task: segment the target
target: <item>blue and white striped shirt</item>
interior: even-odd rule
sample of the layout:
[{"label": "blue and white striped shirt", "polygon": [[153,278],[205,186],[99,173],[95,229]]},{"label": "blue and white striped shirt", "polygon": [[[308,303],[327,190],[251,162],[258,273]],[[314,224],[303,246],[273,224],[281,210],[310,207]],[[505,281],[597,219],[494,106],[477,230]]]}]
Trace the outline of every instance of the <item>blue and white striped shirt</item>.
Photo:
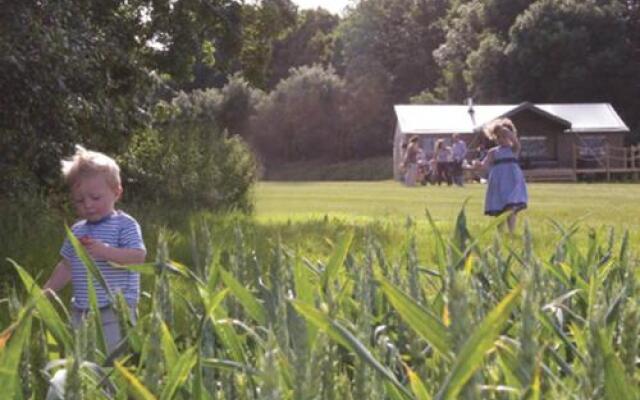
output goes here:
[{"label": "blue and white striped shirt", "polygon": [[[99,221],[94,222],[83,220],[76,222],[71,229],[75,236],[79,238],[86,236],[100,241],[112,247],[125,248],[145,249],[140,226],[134,218],[120,210],[115,212]],[[110,266],[107,261],[97,261],[96,264],[100,270],[113,294],[121,290],[129,306],[136,306],[139,299],[140,287],[140,277],[138,273]],[[87,274],[87,269],[77,255],[68,239],[64,240],[60,253],[71,265],[72,283],[72,305],[76,308],[83,310],[89,309]],[[110,302],[106,292],[94,278],[93,283],[95,288],[99,307],[109,306]]]}]

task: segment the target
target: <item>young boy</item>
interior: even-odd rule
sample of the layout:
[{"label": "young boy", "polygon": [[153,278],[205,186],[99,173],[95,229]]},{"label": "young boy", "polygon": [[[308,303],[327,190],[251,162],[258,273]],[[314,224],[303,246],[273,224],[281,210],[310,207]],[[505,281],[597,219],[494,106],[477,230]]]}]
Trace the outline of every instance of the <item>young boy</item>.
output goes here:
[{"label": "young boy", "polygon": [[[113,267],[107,262],[112,262],[122,265],[144,263],[146,252],[140,227],[136,220],[124,212],[115,209],[116,202],[120,199],[123,190],[121,184],[119,167],[113,159],[101,153],[86,150],[82,146],[77,146],[76,153],[71,159],[62,161],[62,170],[65,181],[71,190],[71,199],[80,218],[71,229],[97,265],[113,293],[122,292],[132,312],[132,319],[135,323],[135,312],[139,298],[140,286],[139,274],[120,268]],[[75,328],[79,325],[89,309],[87,270],[66,238],[60,252],[62,259],[55,268],[43,289],[59,291],[71,280],[72,286],[72,323]],[[99,284],[94,284],[96,291],[108,353],[113,350],[121,339],[121,334],[117,317],[106,292]]]}]

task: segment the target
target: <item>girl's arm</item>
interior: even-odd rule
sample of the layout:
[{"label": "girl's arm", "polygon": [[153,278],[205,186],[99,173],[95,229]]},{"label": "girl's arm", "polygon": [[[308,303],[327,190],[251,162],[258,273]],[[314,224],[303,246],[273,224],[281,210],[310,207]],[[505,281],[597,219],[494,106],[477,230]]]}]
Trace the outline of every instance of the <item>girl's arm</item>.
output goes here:
[{"label": "girl's arm", "polygon": [[495,148],[491,148],[488,152],[484,159],[478,162],[473,164],[473,169],[486,169],[492,165],[494,160],[494,158]]},{"label": "girl's arm", "polygon": [[521,145],[519,140],[516,134],[510,131],[509,132],[509,140],[511,141],[512,145],[512,149],[515,154],[518,155],[521,149]]},{"label": "girl's arm", "polygon": [[69,263],[66,259],[62,259],[56,266],[53,272],[48,280],[45,284],[43,288],[46,291],[44,292],[53,291],[57,292],[66,286],[70,282],[71,278],[71,268]]}]

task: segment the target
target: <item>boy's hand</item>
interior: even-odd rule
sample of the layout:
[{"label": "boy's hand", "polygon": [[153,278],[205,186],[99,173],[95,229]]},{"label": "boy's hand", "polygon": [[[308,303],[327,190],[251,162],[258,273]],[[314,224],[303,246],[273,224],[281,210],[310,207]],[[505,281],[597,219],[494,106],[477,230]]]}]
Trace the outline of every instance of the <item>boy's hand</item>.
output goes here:
[{"label": "boy's hand", "polygon": [[79,239],[81,243],[94,260],[99,261],[107,260],[110,247],[106,245],[100,241],[87,236],[84,236]]}]

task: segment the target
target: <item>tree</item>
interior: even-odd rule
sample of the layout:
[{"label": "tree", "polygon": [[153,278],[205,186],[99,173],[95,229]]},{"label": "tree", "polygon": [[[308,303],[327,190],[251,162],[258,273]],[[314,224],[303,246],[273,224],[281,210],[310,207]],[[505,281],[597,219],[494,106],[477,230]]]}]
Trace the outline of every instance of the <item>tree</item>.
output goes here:
[{"label": "tree", "polygon": [[[640,0],[619,0],[627,26],[627,34],[626,41],[632,53],[633,64],[637,72],[640,68]],[[634,96],[626,100],[623,106],[623,111],[625,120],[630,126],[632,130],[632,134],[630,140],[631,143],[640,143],[640,115],[637,111],[640,107],[640,96]],[[634,88],[636,93],[640,93],[640,74],[636,73],[633,78],[629,83],[629,87]]]},{"label": "tree", "polygon": [[363,0],[352,8],[336,30],[336,51],[341,52],[333,58],[339,62],[337,69],[347,82],[347,99],[342,114],[348,131],[349,153],[358,158],[388,153],[393,127],[393,104],[405,102],[421,91],[434,88],[440,77],[440,71],[432,54],[442,40],[444,33],[440,18],[446,14],[448,2],[443,0]]},{"label": "tree", "polygon": [[341,152],[339,145],[345,142],[342,137],[344,130],[340,120],[340,107],[344,94],[344,83],[331,68],[325,69],[320,65],[293,68],[290,76],[280,82],[258,107],[257,114],[252,123],[252,141],[262,157],[269,163],[287,162],[318,159],[335,160]]},{"label": "tree", "polygon": [[484,23],[487,28],[498,37],[499,40],[504,40],[508,37],[509,31],[517,18],[517,17],[538,0],[484,0],[484,6],[485,14],[484,19]]},{"label": "tree", "polygon": [[269,68],[269,80],[268,87],[272,88],[281,80],[288,76],[291,68],[295,68],[305,65],[311,65],[318,64],[327,67],[331,62],[333,52],[334,38],[333,32],[339,23],[339,17],[321,9],[305,10],[300,13],[296,24],[282,37],[274,40],[272,55]]},{"label": "tree", "polygon": [[341,110],[345,133],[343,137],[346,142],[340,147],[343,151],[341,158],[346,159],[355,158],[359,159],[387,153],[391,145],[391,127],[393,116],[391,110],[389,97],[391,92],[390,88],[392,83],[386,69],[376,61],[363,56],[351,61],[345,73],[345,100]]},{"label": "tree", "polygon": [[126,3],[60,0],[56,1],[3,3],[0,18],[0,50],[4,56],[0,59],[0,142],[0,182],[7,196],[52,186],[57,181],[60,157],[70,153],[76,142],[108,152],[116,152],[120,150],[133,129],[144,124],[147,118],[143,110],[150,83],[146,71],[140,62],[141,44],[137,38],[142,28],[141,14],[142,2],[130,1]]},{"label": "tree", "polygon": [[238,135],[250,141],[251,132],[249,126],[250,119],[256,114],[257,106],[262,100],[264,96],[263,92],[250,86],[247,81],[238,74],[230,78],[227,84],[221,90],[212,89],[210,90],[219,92],[219,104],[215,112],[217,122],[221,128],[226,130],[232,135]]},{"label": "tree", "polygon": [[341,23],[337,31],[338,39],[341,43],[343,65],[338,69],[342,72],[347,69],[350,62],[359,60],[363,57],[374,60],[383,67],[393,82],[389,98],[393,102],[405,101],[425,88],[431,87],[437,81],[439,74],[432,53],[439,43],[442,36],[441,26],[437,22],[446,11],[445,2],[428,0],[417,2],[410,0],[363,0],[357,4]]},{"label": "tree", "polygon": [[146,49],[149,68],[169,77],[172,84],[177,90],[189,90],[217,86],[222,86],[235,67],[232,62],[240,53],[242,46],[241,24],[242,20],[242,8],[239,0],[209,0],[205,1],[187,0],[150,0],[148,7],[148,21],[145,25],[145,40],[154,44]]},{"label": "tree", "polygon": [[272,61],[272,48],[274,41],[284,36],[288,30],[295,26],[297,14],[297,7],[289,0],[261,0],[257,5],[245,4],[242,9],[242,48],[236,67],[236,71],[241,71],[243,76],[252,86],[262,89],[267,89],[270,75],[269,67]]},{"label": "tree", "polygon": [[505,52],[509,63],[509,94],[512,99],[526,99],[537,102],[550,101],[555,102],[604,101],[622,104],[635,94],[629,83],[634,81],[637,69],[633,62],[633,54],[626,40],[626,22],[621,8],[613,2],[603,5],[593,0],[586,1],[568,0],[561,2],[542,0],[532,6],[519,17],[510,32],[510,40]]},{"label": "tree", "polygon": [[244,141],[237,135],[229,135],[217,122],[223,97],[218,90],[193,90],[189,94],[182,92],[169,102],[159,102],[154,111],[154,126],[137,132],[128,149],[120,159],[124,174],[131,183],[127,195],[142,202],[158,202],[164,205],[196,210],[221,211],[237,210],[247,212],[253,210],[249,192],[256,178],[255,160]]},{"label": "tree", "polygon": [[449,28],[446,33],[446,40],[434,52],[435,59],[442,71],[442,81],[438,90],[444,96],[446,101],[462,101],[469,96],[466,82],[464,78],[464,73],[466,66],[466,57],[478,46],[480,35],[484,28],[484,6],[481,1],[474,1],[452,8],[445,21]]},{"label": "tree", "polygon": [[474,99],[479,102],[501,102],[510,100],[507,88],[507,58],[504,52],[506,44],[493,34],[486,34],[480,42],[478,49],[471,52],[468,56],[466,62],[467,68],[464,72],[465,82],[468,82],[468,89]]}]

